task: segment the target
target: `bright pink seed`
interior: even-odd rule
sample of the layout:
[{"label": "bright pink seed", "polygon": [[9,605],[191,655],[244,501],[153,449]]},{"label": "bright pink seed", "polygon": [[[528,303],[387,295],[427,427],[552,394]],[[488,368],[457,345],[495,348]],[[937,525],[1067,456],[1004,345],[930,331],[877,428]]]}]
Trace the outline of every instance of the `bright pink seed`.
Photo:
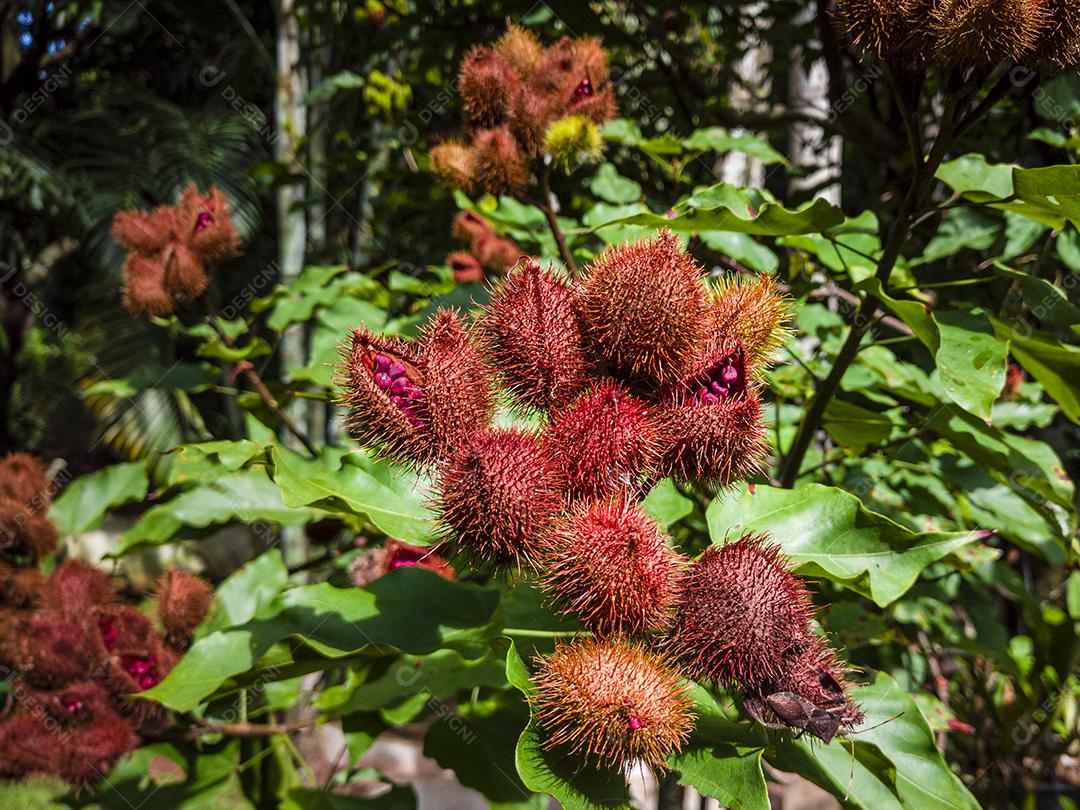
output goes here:
[{"label": "bright pink seed", "polygon": [[406,373],[406,367],[399,362],[393,362],[390,366],[387,372],[392,379],[396,379]]},{"label": "bright pink seed", "polygon": [[733,364],[723,368],[721,372],[721,378],[726,382],[730,383],[736,381],[738,377],[738,371]]},{"label": "bright pink seed", "polygon": [[644,727],[645,723],[635,714],[631,714],[629,718],[629,726],[632,731],[637,731]]},{"label": "bright pink seed", "polygon": [[213,218],[209,213],[204,211],[198,214],[195,227],[195,232],[198,233],[210,226],[213,222]]},{"label": "bright pink seed", "polygon": [[374,378],[377,385],[381,388],[390,388],[393,382],[389,374],[379,372],[379,373],[375,374]]}]

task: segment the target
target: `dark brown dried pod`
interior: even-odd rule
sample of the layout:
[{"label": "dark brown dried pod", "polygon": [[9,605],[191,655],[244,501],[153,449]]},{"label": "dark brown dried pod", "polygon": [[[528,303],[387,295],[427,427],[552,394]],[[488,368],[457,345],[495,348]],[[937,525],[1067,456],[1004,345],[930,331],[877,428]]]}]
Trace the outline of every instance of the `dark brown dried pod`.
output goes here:
[{"label": "dark brown dried pod", "polygon": [[6,497],[43,512],[51,501],[51,493],[44,465],[36,458],[26,453],[10,453],[0,461],[0,497]]},{"label": "dark brown dried pod", "polygon": [[932,12],[931,29],[937,45],[936,57],[942,62],[952,64],[966,64],[981,68],[989,67],[1004,61],[1021,62],[1033,55],[1041,38],[1050,25],[1044,0],[939,0]]},{"label": "dark brown dried pod", "polygon": [[459,74],[459,87],[468,120],[472,126],[486,128],[498,126],[506,121],[522,90],[521,79],[512,66],[496,51],[486,47],[480,46],[474,48],[467,54],[462,62]]}]

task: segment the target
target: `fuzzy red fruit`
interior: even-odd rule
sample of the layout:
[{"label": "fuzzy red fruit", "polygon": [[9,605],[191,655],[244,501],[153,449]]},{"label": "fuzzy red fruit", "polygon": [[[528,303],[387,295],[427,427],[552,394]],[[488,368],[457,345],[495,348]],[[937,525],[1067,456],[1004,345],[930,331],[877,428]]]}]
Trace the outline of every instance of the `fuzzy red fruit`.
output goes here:
[{"label": "fuzzy red fruit", "polygon": [[134,314],[145,314],[153,316],[167,316],[175,310],[176,303],[165,288],[165,270],[159,255],[148,256],[132,252],[126,259],[123,266],[124,285],[122,289],[122,302],[124,307]]},{"label": "fuzzy red fruit", "polygon": [[689,254],[682,251],[675,235],[665,229],[655,238],[606,250],[594,261],[580,287],[579,303],[588,334],[601,355],[617,371],[623,374],[660,383],[671,383],[682,377],[701,346],[705,343],[711,323],[710,303],[702,269]]},{"label": "fuzzy red fruit", "polygon": [[32,568],[10,565],[0,562],[0,607],[13,608],[25,608],[34,604],[40,599],[45,580],[43,574],[36,568]]},{"label": "fuzzy red fruit", "polygon": [[117,694],[131,694],[149,689],[158,684],[166,675],[176,659],[164,646],[155,631],[149,618],[136,608],[125,605],[118,605],[97,611],[95,623],[99,653],[107,662],[105,677],[111,689]]},{"label": "fuzzy red fruit", "polygon": [[555,119],[560,107],[551,94],[540,92],[532,88],[526,88],[512,113],[509,126],[521,149],[529,156],[538,156],[542,151],[546,131],[551,122]]},{"label": "fuzzy red fruit", "polygon": [[101,782],[122,757],[132,752],[139,744],[139,739],[129,722],[118,716],[100,718],[70,730],[65,736],[63,747],[59,751],[56,758],[56,774],[73,786],[86,788]]},{"label": "fuzzy red fruit", "polygon": [[64,741],[40,718],[22,713],[0,722],[0,777],[21,779],[33,774],[47,774],[55,772],[60,749]]},{"label": "fuzzy red fruit", "polygon": [[425,379],[422,389],[426,400],[426,410],[423,416],[423,429],[427,434],[436,454],[442,456],[450,453],[468,438],[488,426],[493,415],[495,404],[490,373],[463,317],[453,310],[440,309],[430,320],[419,338],[419,356]]},{"label": "fuzzy red fruit", "polygon": [[169,245],[162,255],[164,270],[164,288],[175,304],[195,299],[202,295],[209,284],[209,277],[202,262],[194,251],[182,242],[176,242]]},{"label": "fuzzy red fruit", "polygon": [[523,255],[519,246],[512,240],[505,238],[490,235],[479,238],[474,244],[473,252],[478,260],[485,269],[494,274],[502,274],[517,264]]},{"label": "fuzzy red fruit", "polygon": [[471,125],[477,127],[494,127],[504,122],[515,104],[522,89],[521,80],[516,71],[495,51],[486,47],[476,47],[469,52],[462,62],[459,74],[459,85],[467,117]]},{"label": "fuzzy red fruit", "polygon": [[698,365],[698,369],[679,384],[669,389],[657,411],[661,449],[659,467],[662,474],[690,481],[704,481],[724,486],[747,478],[762,470],[768,450],[760,403],[740,343],[725,343]]},{"label": "fuzzy red fruit", "polygon": [[430,153],[430,164],[432,172],[437,176],[442,183],[451,188],[461,189],[471,193],[476,183],[474,154],[472,149],[467,145],[458,141],[448,141],[434,147]]},{"label": "fuzzy red fruit", "polygon": [[102,719],[117,717],[113,697],[103,685],[94,680],[84,680],[69,684],[53,691],[34,690],[21,685],[19,689],[13,690],[19,707],[24,713],[39,716],[46,716],[60,726],[65,728]]},{"label": "fuzzy red fruit", "polygon": [[58,566],[51,575],[45,585],[42,596],[44,609],[61,616],[75,620],[81,620],[96,607],[107,607],[115,603],[116,595],[108,576],[90,564],[76,559],[67,559]]},{"label": "fuzzy red fruit", "polygon": [[495,232],[490,223],[483,217],[472,211],[465,210],[458,213],[452,223],[451,234],[454,238],[472,247],[479,238],[491,235]]},{"label": "fuzzy red fruit", "polygon": [[420,361],[411,346],[396,338],[376,336],[365,328],[353,329],[351,345],[342,349],[343,361],[338,370],[338,383],[341,388],[341,403],[348,409],[347,426],[351,434],[360,444],[386,456],[394,456],[418,463],[428,461],[431,451],[431,440],[425,426],[427,418],[427,399],[424,392],[425,376],[419,367]]},{"label": "fuzzy red fruit", "polygon": [[546,439],[550,455],[559,460],[567,480],[568,497],[572,501],[583,499],[603,499],[616,494],[636,495],[643,481],[654,473],[660,447],[657,422],[649,406],[627,392],[612,380],[604,380],[582,395],[570,405],[553,412]]},{"label": "fuzzy red fruit", "polygon": [[731,342],[739,341],[755,367],[761,368],[768,364],[783,344],[786,334],[785,326],[790,317],[790,300],[782,293],[773,277],[762,274],[750,279],[741,276],[721,283],[713,293],[714,340]]},{"label": "fuzzy red fruit", "polygon": [[112,233],[114,240],[123,248],[132,253],[151,254],[159,252],[174,238],[176,227],[176,215],[174,209],[168,206],[161,206],[151,211],[129,210],[121,211],[115,214],[112,225]]},{"label": "fuzzy red fruit", "polygon": [[1080,5],[1074,0],[1045,0],[1048,24],[1037,42],[1035,60],[1038,66],[1051,73],[1075,69],[1080,62]]},{"label": "fuzzy red fruit", "polygon": [[543,544],[541,587],[566,607],[562,612],[576,615],[589,630],[604,636],[615,634],[636,635],[662,630],[668,623],[677,600],[682,558],[672,550],[656,524],[639,506],[620,502],[594,502],[574,511],[558,522]]},{"label": "fuzzy red fruit", "polygon": [[530,260],[511,273],[493,292],[481,321],[485,351],[518,401],[529,407],[546,410],[565,405],[578,395],[585,384],[587,362],[573,296],[565,282]]},{"label": "fuzzy red fruit", "polygon": [[949,64],[969,64],[979,68],[990,67],[1004,61],[1022,61],[1033,54],[1041,38],[1050,25],[1043,0],[941,0],[932,11],[931,30],[936,40],[938,58]]},{"label": "fuzzy red fruit", "polygon": [[155,611],[165,630],[167,642],[176,649],[186,649],[190,644],[194,632],[207,617],[214,598],[214,591],[210,584],[198,576],[175,569],[168,569],[159,580],[155,602]]},{"label": "fuzzy red fruit", "polygon": [[510,430],[487,430],[468,437],[441,470],[437,491],[440,527],[452,548],[467,553],[479,564],[505,568],[534,563],[539,540],[562,504],[561,480],[556,463],[546,454],[539,439],[534,434]]},{"label": "fuzzy red fruit", "polygon": [[694,723],[687,688],[672,665],[666,659],[639,646],[620,640],[603,641],[581,639],[569,644],[558,643],[552,655],[538,661],[540,668],[534,679],[536,690],[533,698],[536,717],[546,735],[544,748],[563,747],[600,767],[620,770],[631,763],[642,761],[651,768],[662,768],[666,760],[686,744]]},{"label": "fuzzy red fruit", "polygon": [[522,153],[510,130],[506,126],[493,129],[479,130],[473,137],[472,146],[473,168],[477,185],[484,191],[496,195],[507,193],[513,194],[521,190],[529,179],[529,171]]},{"label": "fuzzy red fruit", "polygon": [[39,512],[41,505],[36,508],[7,498],[0,497],[0,557],[5,557],[20,562],[34,562],[51,553],[56,549],[59,539],[57,531],[44,515]]},{"label": "fuzzy red fruit", "polygon": [[436,573],[444,578],[452,581],[456,579],[456,573],[452,567],[445,559],[430,548],[413,545],[391,538],[384,547],[370,550],[356,559],[349,571],[352,582],[358,587],[364,587],[393,570],[404,567],[421,567]]},{"label": "fuzzy red fruit", "polygon": [[58,687],[85,678],[87,673],[93,671],[98,660],[96,649],[84,625],[45,613],[35,613],[23,617],[14,630],[13,649],[16,667],[21,671],[26,681],[33,686],[46,689]]},{"label": "fuzzy red fruit", "polygon": [[495,48],[497,52],[517,73],[522,79],[527,80],[531,79],[540,67],[544,58],[544,50],[539,40],[532,31],[515,25],[510,25],[505,33],[497,42]]},{"label": "fuzzy red fruit", "polygon": [[688,571],[672,637],[674,646],[680,653],[692,676],[738,688],[781,679],[783,658],[802,647],[814,611],[805,584],[789,570],[776,545],[766,545],[764,536],[746,535],[736,541],[706,550]]},{"label": "fuzzy red fruit", "polygon": [[206,195],[201,194],[193,183],[184,190],[176,207],[176,221],[179,238],[194,253],[198,260],[205,262],[226,258],[236,254],[239,249],[239,237],[230,213],[230,207],[226,197],[216,186],[212,186]]},{"label": "fuzzy red fruit", "polygon": [[42,512],[51,501],[51,495],[44,465],[37,459],[27,453],[10,453],[0,461],[0,497],[6,497]]},{"label": "fuzzy red fruit", "polygon": [[447,263],[451,270],[454,281],[460,284],[483,281],[485,276],[483,267],[480,263],[472,254],[462,251],[455,251],[447,256]]}]

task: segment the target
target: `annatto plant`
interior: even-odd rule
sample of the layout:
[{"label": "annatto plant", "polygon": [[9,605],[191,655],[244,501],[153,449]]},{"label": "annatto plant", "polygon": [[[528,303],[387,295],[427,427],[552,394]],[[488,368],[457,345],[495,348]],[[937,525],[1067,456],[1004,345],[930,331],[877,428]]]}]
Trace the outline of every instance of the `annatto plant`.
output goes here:
[{"label": "annatto plant", "polygon": [[[229,293],[234,269],[263,256],[229,184],[172,182],[166,193],[114,216],[112,234],[124,257],[116,298],[178,350],[161,383],[189,417],[182,443],[72,480],[23,453],[0,460],[0,663],[6,700],[0,719],[0,805],[33,794],[73,806],[416,807],[412,786],[387,787],[369,750],[385,732],[423,744],[423,752],[496,808],[628,808],[655,778],[661,808],[682,806],[684,785],[731,807],[767,810],[774,776],[797,773],[852,808],[1012,806],[1079,781],[1080,574],[1069,567],[1077,552],[1075,491],[1065,471],[1066,418],[1080,424],[1072,335],[1080,323],[1064,264],[1080,269],[1075,167],[1020,168],[953,153],[1014,89],[1075,68],[1080,55],[1080,4],[1067,0],[841,0],[818,7],[817,38],[861,71],[819,124],[851,141],[850,120],[882,107],[902,148],[880,149],[898,185],[874,190],[875,210],[852,215],[819,198],[789,209],[768,192],[717,182],[707,154],[739,151],[784,163],[765,141],[710,126],[681,136],[666,111],[647,113],[629,92],[618,110],[608,62],[668,64],[686,87],[726,66],[687,58],[686,37],[741,39],[764,19],[802,28],[778,2],[703,8],[700,23],[615,3],[619,15],[648,23],[621,40],[565,36],[548,42],[513,24],[493,44],[465,46],[455,76],[465,120],[461,136],[432,135],[426,157],[404,143],[414,183],[437,179],[454,193],[453,251],[439,268],[412,268],[407,225],[387,262],[312,265],[288,284]],[[108,511],[129,526],[94,566],[80,561],[73,538],[99,527]],[[157,559],[200,550],[227,560],[205,581]],[[355,86],[358,74],[343,70],[310,95],[312,106]],[[371,3],[352,20],[412,23],[407,12]],[[89,384],[87,397],[128,397],[135,378]],[[368,103],[395,81],[372,69],[363,91]],[[291,155],[273,180],[289,187],[302,173]],[[309,358],[277,351],[299,329]],[[469,24],[502,11],[466,5]],[[123,416],[103,427],[104,439],[123,431]]]}]

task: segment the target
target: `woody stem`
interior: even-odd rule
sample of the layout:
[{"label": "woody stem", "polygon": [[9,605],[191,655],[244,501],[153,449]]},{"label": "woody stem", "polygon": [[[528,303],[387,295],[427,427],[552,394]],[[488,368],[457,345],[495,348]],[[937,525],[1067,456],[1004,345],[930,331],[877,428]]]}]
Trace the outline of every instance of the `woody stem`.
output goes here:
[{"label": "woody stem", "polygon": [[537,173],[541,195],[541,201],[537,205],[544,213],[562,258],[572,276],[577,274],[577,268],[572,255],[569,249],[564,235],[558,223],[557,216],[552,203],[553,195],[550,188],[549,177],[549,168],[541,157],[538,162]]}]

